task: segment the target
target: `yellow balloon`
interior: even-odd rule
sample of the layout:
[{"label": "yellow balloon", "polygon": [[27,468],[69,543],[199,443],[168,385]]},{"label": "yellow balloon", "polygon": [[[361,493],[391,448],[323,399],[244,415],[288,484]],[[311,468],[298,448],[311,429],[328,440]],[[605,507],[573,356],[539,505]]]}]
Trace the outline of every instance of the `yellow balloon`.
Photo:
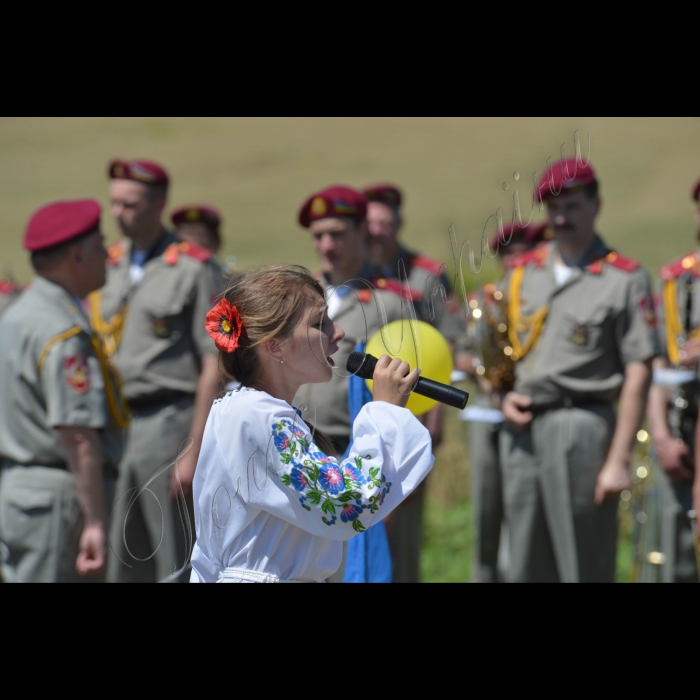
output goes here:
[{"label": "yellow balloon", "polygon": [[[372,337],[367,344],[365,352],[378,358],[385,354],[408,362],[412,369],[418,366],[422,369],[421,376],[444,384],[450,385],[453,368],[453,357],[448,343],[441,333],[427,322],[404,320],[393,322],[385,326]],[[437,401],[412,393],[406,407],[416,416],[423,415],[436,405]],[[367,385],[371,392],[373,382],[367,379]]]}]

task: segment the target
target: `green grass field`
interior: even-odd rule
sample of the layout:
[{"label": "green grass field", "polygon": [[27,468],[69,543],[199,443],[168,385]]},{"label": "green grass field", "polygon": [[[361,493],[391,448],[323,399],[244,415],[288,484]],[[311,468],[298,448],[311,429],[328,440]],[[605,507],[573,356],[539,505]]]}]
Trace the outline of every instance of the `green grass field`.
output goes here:
[{"label": "green grass field", "polygon": [[[400,184],[406,192],[404,241],[453,267],[448,229],[453,224],[460,244],[469,240],[478,250],[484,224],[500,208],[506,221],[510,220],[514,192],[518,191],[525,218],[530,215],[532,174],[541,173],[548,158],[558,159],[562,143],[570,155],[577,130],[586,156],[590,133],[592,162],[599,174],[604,205],[598,228],[612,246],[641,261],[655,276],[658,266],[696,246],[690,185],[700,174],[700,118],[460,118],[456,117],[356,118],[204,118],[137,117],[123,118],[19,118],[0,117],[0,275],[13,275],[20,283],[31,279],[27,258],[21,247],[24,226],[35,209],[54,199],[92,197],[107,205],[106,163],[113,157],[144,157],[164,162],[172,174],[171,208],[193,201],[212,202],[224,212],[225,256],[235,256],[239,267],[255,263],[294,262],[315,268],[315,257],[308,234],[296,224],[297,209],[306,195],[333,182],[359,186],[384,179]],[[467,427],[448,410],[446,443],[438,450],[438,463],[429,483],[424,570],[425,581],[469,581],[469,467],[467,455]],[[489,260],[479,275],[472,273],[466,258],[462,270],[469,289],[493,278],[497,272]],[[103,225],[110,241],[116,240],[116,229],[106,215]],[[632,559],[622,548],[620,581]]]}]

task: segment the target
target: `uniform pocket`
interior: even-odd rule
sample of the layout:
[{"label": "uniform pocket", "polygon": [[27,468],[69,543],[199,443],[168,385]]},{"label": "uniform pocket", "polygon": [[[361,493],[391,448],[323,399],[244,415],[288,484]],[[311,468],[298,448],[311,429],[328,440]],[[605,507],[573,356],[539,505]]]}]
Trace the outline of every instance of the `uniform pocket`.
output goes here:
[{"label": "uniform pocket", "polygon": [[563,325],[562,332],[572,353],[578,351],[588,353],[597,350],[605,350],[615,336],[612,332],[612,319],[608,316],[606,310],[585,316],[579,316],[569,313],[565,313],[565,321]]},{"label": "uniform pocket", "polygon": [[53,509],[55,500],[55,495],[52,491],[44,489],[33,489],[25,487],[15,487],[7,496],[8,503],[29,516],[33,514],[42,514]]}]

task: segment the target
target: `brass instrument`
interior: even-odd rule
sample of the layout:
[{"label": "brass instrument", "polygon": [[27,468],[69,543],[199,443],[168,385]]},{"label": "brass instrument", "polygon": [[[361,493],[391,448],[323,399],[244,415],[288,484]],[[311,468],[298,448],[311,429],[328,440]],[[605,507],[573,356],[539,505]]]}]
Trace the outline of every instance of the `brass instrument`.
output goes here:
[{"label": "brass instrument", "polygon": [[511,345],[508,334],[508,314],[505,294],[497,288],[495,284],[487,284],[478,292],[478,298],[470,301],[470,321],[481,360],[481,365],[476,368],[477,374],[488,380],[495,391],[504,392],[512,390],[515,379],[514,365],[518,358]]}]

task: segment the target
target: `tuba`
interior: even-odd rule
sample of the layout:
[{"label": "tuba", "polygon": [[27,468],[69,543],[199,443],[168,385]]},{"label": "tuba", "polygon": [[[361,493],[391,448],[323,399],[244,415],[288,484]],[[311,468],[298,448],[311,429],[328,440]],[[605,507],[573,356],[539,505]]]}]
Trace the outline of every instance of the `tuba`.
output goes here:
[{"label": "tuba", "polygon": [[495,391],[504,392],[512,390],[515,380],[515,364],[518,358],[511,345],[508,333],[508,317],[506,295],[491,283],[481,288],[475,297],[469,301],[470,313],[470,331],[476,339],[476,346],[480,355],[480,365],[475,369],[478,375],[489,381]]}]

